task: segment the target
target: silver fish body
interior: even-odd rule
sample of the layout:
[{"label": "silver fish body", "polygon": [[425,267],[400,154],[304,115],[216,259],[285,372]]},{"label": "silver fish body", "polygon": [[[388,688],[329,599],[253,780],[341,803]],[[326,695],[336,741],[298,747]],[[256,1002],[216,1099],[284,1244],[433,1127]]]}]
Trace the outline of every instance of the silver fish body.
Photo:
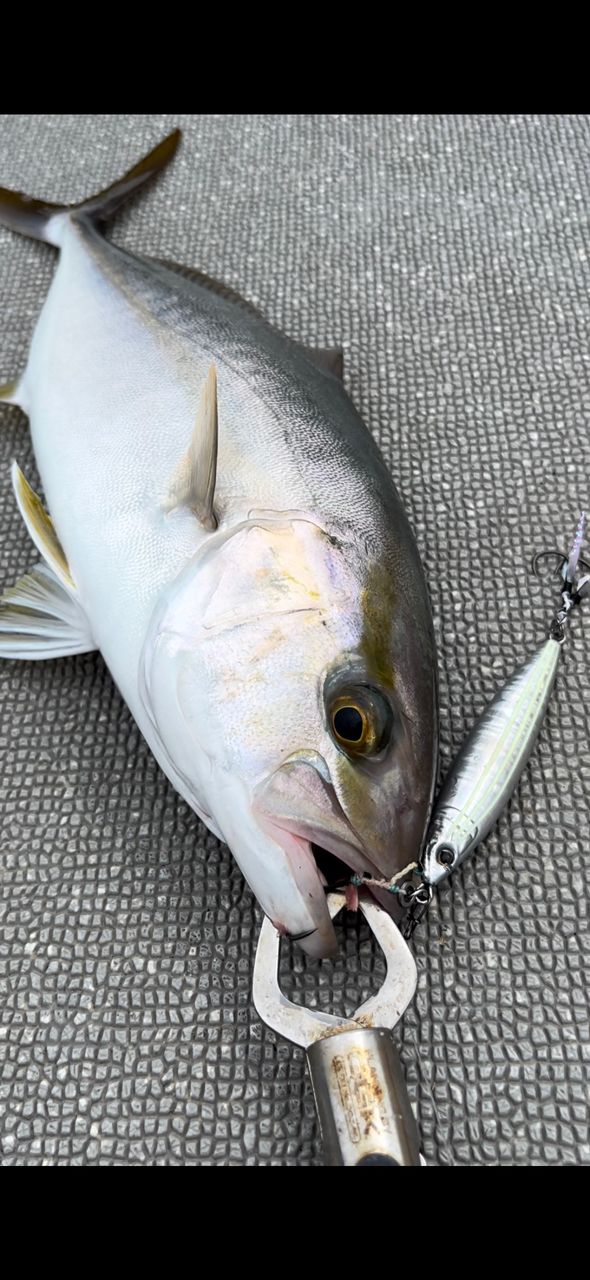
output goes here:
[{"label": "silver fish body", "polygon": [[468,736],[451,769],[438,798],[427,839],[423,863],[423,874],[426,884],[437,885],[452,873],[487,835],[493,827],[513,792],[532,752],[554,684],[562,645],[550,637],[530,659],[521,666],[498,692]]},{"label": "silver fish body", "polygon": [[17,471],[14,478],[18,504],[50,571],[30,573],[0,604],[0,655],[30,659],[98,648],[163,770],[208,827],[227,842],[269,918],[316,956],[326,954],[336,945],[315,848],[324,849],[358,873],[388,877],[419,854],[431,802],[436,758],[435,654],[429,602],[418,552],[398,495],[379,451],[338,379],[317,366],[309,351],[280,334],[249,308],[192,273],[126,253],[104,239],[99,226],[127,194],[170,159],[177,141],[173,137],[110,189],[71,210],[0,190],[0,220],[59,248],[59,261],[22,376],[3,396],[27,412],[51,522]]}]

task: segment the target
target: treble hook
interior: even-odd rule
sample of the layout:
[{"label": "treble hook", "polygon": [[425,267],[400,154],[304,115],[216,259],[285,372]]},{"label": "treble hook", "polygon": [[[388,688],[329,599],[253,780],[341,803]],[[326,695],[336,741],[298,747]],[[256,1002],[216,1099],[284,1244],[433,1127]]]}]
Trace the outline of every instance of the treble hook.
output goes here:
[{"label": "treble hook", "polygon": [[562,582],[562,606],[553,618],[549,633],[554,640],[562,642],[565,637],[565,624],[572,608],[579,605],[589,592],[590,586],[590,564],[581,557],[581,551],[587,528],[587,519],[583,511],[580,516],[569,555],[556,551],[546,551],[538,553],[532,560],[532,569],[534,574],[540,578],[539,565],[547,559],[555,561],[554,574],[560,577]]},{"label": "treble hook", "polygon": [[531,564],[532,573],[540,580],[543,576],[538,567],[546,560],[551,560],[555,563],[550,576],[561,576],[563,565],[567,563],[568,557],[562,552],[556,549],[552,551],[548,549],[537,553],[532,559]]}]

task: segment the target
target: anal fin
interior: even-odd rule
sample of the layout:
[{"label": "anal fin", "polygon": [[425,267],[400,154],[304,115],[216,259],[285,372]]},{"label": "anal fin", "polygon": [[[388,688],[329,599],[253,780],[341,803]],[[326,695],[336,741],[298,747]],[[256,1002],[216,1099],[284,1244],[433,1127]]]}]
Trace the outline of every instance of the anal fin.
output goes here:
[{"label": "anal fin", "polygon": [[39,564],[0,596],[0,658],[28,660],[49,659],[92,651],[97,647],[90,633],[86,616],[78,603],[64,587],[52,569],[47,564]]}]

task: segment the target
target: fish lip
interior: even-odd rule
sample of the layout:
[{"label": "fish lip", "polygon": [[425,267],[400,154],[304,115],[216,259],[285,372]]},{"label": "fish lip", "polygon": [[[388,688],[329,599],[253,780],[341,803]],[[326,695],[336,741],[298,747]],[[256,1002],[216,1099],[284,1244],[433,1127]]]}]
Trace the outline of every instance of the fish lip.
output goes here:
[{"label": "fish lip", "polygon": [[[280,847],[289,864],[293,878],[301,895],[318,927],[319,934],[299,941],[304,950],[318,958],[335,950],[335,935],[326,900],[326,894],[329,888],[317,862],[313,846],[320,847],[340,860],[354,874],[383,879],[383,870],[368,853],[365,845],[343,811],[323,757],[318,761],[300,756],[296,759],[289,758],[256,788],[253,804],[257,822]],[[276,926],[284,933],[290,933],[282,921]]]},{"label": "fish lip", "polygon": [[[336,857],[350,869],[351,874],[366,875],[381,879],[382,873],[374,861],[370,859],[361,843],[346,842],[336,837],[332,833],[321,827],[312,827],[304,821],[300,823],[294,821],[287,824],[275,824],[275,831],[283,830],[306,842],[321,879],[322,874],[319,868],[313,845]],[[330,887],[323,885],[326,890]]]},{"label": "fish lip", "polygon": [[256,789],[255,802],[256,811],[263,819],[293,835],[321,846],[331,853],[342,858],[354,871],[370,870],[380,874],[377,864],[343,810],[324,758],[313,751],[305,755],[301,752],[288,758]]},{"label": "fish lip", "polygon": [[[302,855],[305,860],[305,874],[313,876],[317,885],[317,895],[315,895],[317,924],[315,929],[299,934],[292,934],[280,924],[275,922],[278,929],[301,947],[311,958],[325,958],[334,955],[338,949],[335,931],[328,907],[327,896],[330,888],[321,872],[313,849],[315,845],[331,853],[350,868],[351,874],[369,874],[380,879],[380,873],[364,853],[351,846],[345,850],[341,841],[336,840],[325,829],[315,828],[311,833],[306,823],[290,822],[286,825],[261,813],[260,818],[265,829],[281,847],[290,864],[295,880],[299,881],[298,871],[302,865],[298,861]],[[323,902],[325,907],[318,909],[318,902]]]},{"label": "fish lip", "polygon": [[338,944],[318,866],[313,855],[310,841],[287,829],[274,819],[260,812],[258,816],[263,829],[281,848],[290,865],[294,880],[314,922],[314,927],[297,934],[292,934],[282,921],[275,919],[273,923],[280,933],[294,941],[313,959],[332,957],[337,953]]}]

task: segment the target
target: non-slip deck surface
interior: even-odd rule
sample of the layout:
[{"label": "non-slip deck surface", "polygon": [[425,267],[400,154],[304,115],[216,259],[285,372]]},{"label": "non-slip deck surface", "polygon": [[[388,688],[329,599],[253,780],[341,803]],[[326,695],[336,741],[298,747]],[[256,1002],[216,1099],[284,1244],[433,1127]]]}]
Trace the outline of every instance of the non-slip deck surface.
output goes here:
[{"label": "non-slip deck surface", "polygon": [[[54,200],[78,199],[112,180],[178,122],[186,132],[182,149],[166,177],[116,219],[108,234],[131,249],[195,265],[235,287],[296,339],[345,347],[345,384],[379,442],[408,509],[426,565],[439,641],[442,768],[495,688],[541,641],[555,599],[552,586],[530,579],[532,553],[566,542],[590,494],[590,124],[587,117],[79,117],[0,116],[0,182]],[[98,655],[50,664],[0,664],[0,1164],[317,1164],[322,1152],[303,1056],[262,1027],[250,1003],[250,982],[260,916],[228,851],[207,833],[157,768]],[[577,617],[540,742],[517,795],[483,849],[442,893],[416,942],[420,993],[397,1032],[429,1164],[590,1164],[588,1116],[589,650],[590,615]],[[0,381],[19,372],[52,273],[54,251],[0,229]],[[318,971],[295,957],[289,980],[304,998],[352,1009],[382,972],[367,934],[349,922],[341,961]],[[0,585],[11,584],[35,559],[11,495],[8,467],[13,456],[36,479],[26,424],[16,409],[0,408]]]}]

